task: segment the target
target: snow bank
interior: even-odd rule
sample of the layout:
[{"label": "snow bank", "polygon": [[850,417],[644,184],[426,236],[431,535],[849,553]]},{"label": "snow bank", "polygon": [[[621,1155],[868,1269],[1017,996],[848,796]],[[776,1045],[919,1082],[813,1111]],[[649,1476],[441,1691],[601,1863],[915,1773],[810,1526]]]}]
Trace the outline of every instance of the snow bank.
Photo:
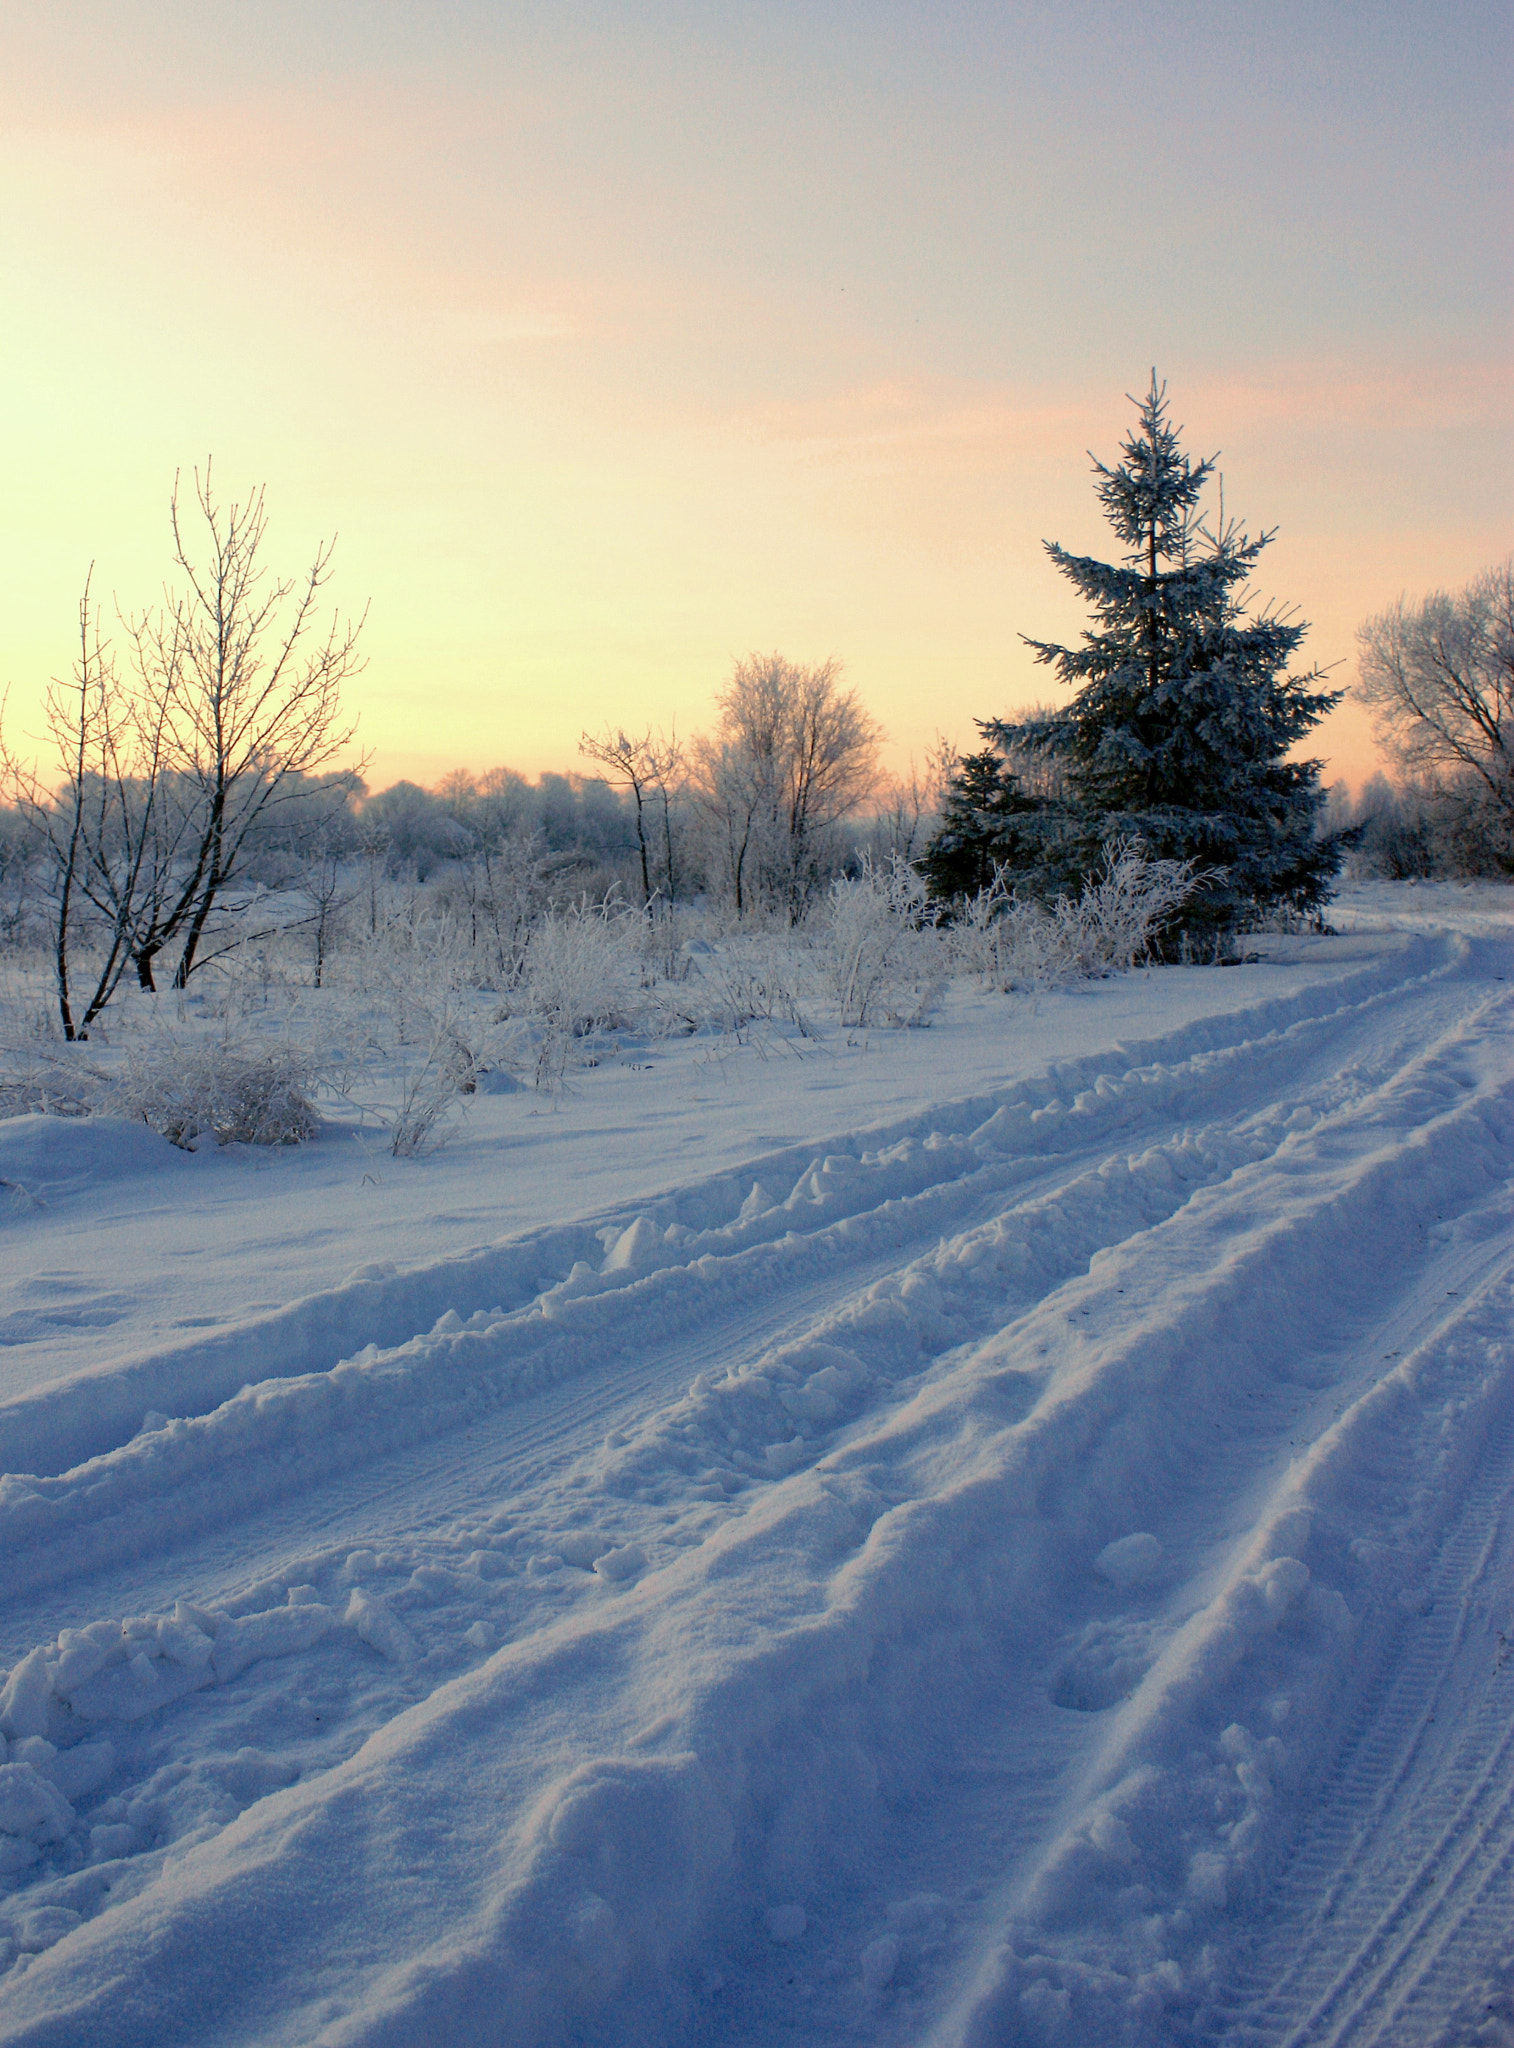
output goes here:
[{"label": "snow bank", "polygon": [[0,1119],[0,1182],[44,1198],[52,1190],[86,1181],[110,1181],[187,1164],[190,1156],[140,1122],[110,1116],[70,1118],[39,1113]]}]

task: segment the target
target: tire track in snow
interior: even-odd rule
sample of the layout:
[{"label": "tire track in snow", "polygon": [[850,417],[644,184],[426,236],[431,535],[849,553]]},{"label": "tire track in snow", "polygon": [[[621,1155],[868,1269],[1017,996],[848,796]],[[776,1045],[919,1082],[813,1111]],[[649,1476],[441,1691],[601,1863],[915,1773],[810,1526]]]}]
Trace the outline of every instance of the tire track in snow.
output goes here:
[{"label": "tire track in snow", "polygon": [[[188,1585],[199,1600],[218,1605],[258,1580],[275,1577],[291,1558],[386,1543],[399,1531],[424,1550],[448,1523],[492,1511],[506,1493],[522,1517],[550,1527],[549,1502],[560,1497],[584,1451],[621,1427],[630,1432],[669,1401],[678,1399],[701,1370],[718,1372],[738,1366],[771,1345],[795,1341],[834,1307],[838,1276],[825,1272],[737,1307],[712,1334],[698,1326],[665,1346],[630,1352],[601,1369],[541,1390],[463,1427],[406,1444],[328,1478],[314,1492],[276,1493],[199,1527],[163,1530],[154,1547],[138,1556],[108,1556],[89,1571],[8,1593],[0,1607],[0,1643],[19,1653],[60,1619],[76,1625],[103,1613],[171,1606]],[[897,1254],[885,1250],[847,1270],[847,1282],[866,1285],[894,1270]]]},{"label": "tire track in snow", "polygon": [[[264,1630],[274,1627],[262,1619],[265,1609],[256,1609],[242,1622],[242,1607],[234,1601],[230,1615],[207,1616],[205,1606],[186,1610],[190,1629],[189,1649],[200,1654],[186,1671],[178,1660],[177,1643],[171,1632],[165,1639],[167,1663],[159,1662],[163,1655],[150,1618],[143,1626],[129,1620],[123,1624],[93,1623],[84,1632],[97,1642],[99,1653],[118,1660],[136,1648],[136,1663],[148,1656],[141,1673],[142,1694],[124,1698],[120,1710],[130,1720],[174,1711],[177,1698],[195,1694],[221,1672],[220,1631],[238,1629]],[[82,1674],[84,1691],[80,1692],[64,1668],[89,1647],[75,1645],[71,1636],[65,1636],[50,1650],[43,1647],[24,1659],[13,1677],[13,1687],[25,1681],[25,1692],[14,1700],[0,1702],[0,1721],[26,1742],[61,1735],[67,1729],[69,1713],[85,1713],[86,1718],[98,1718],[101,1708],[93,1697],[98,1656],[90,1651],[90,1665]],[[1230,1161],[1212,1151],[1197,1150],[1186,1137],[1175,1148],[1191,1176],[1200,1181],[1222,1174]],[[1085,1205],[1088,1218],[1096,1224],[1110,1220],[1110,1191],[1102,1174],[1084,1172],[1075,1176],[1073,1187],[1084,1185],[1093,1200]],[[335,1607],[301,1608],[298,1612],[319,1626],[318,1642],[329,1639],[347,1589],[339,1584]],[[1159,1183],[1163,1205],[1168,1207],[1191,1196],[1191,1185],[1164,1170]],[[1031,1209],[1047,1207],[1065,1223],[1060,1204],[1067,1202],[1068,1185],[1058,1185],[1053,1175],[1048,1188]],[[306,1560],[298,1568],[274,1575],[289,1583],[322,1575],[317,1561]],[[58,1904],[70,1910],[87,1894],[65,1886],[66,1895]],[[277,1640],[258,1654],[279,1658],[289,1653],[289,1647]],[[287,1690],[288,1680],[275,1670],[268,1681],[275,1691]],[[1288,1135],[1286,1121],[1266,1134],[1269,1143]],[[1240,1146],[1241,1156],[1253,1156],[1258,1148],[1256,1139],[1249,1139]],[[243,1653],[234,1649],[232,1677],[240,1677]],[[373,1624],[358,1616],[356,1626],[372,1635]],[[435,1570],[423,1556],[417,1578]],[[912,1333],[907,1350],[918,1364],[918,1349]],[[1082,1253],[1075,1242],[1072,1251],[1072,1264],[1082,1264]],[[858,1276],[855,1261],[846,1267],[847,1277],[854,1281]],[[178,1614],[168,1626],[170,1631],[184,1627]],[[136,1628],[139,1634],[122,1641],[123,1632]],[[1066,1263],[1068,1252],[1061,1248],[1061,1263]],[[497,1476],[491,1472],[491,1481],[497,1490]],[[283,1610],[274,1609],[274,1624]],[[524,1510],[527,1504],[517,1500],[516,1506]],[[296,1654],[305,1645],[293,1644]],[[824,1445],[814,1446],[816,1456]],[[611,1547],[601,1541],[600,1550]],[[282,1583],[275,1589],[282,1595]],[[833,1290],[819,1289],[822,1295]]]},{"label": "tire track in snow", "polygon": [[[1375,1682],[1359,1704],[1340,1758],[1322,1788],[1324,1810],[1290,1857],[1268,1927],[1270,1954],[1288,1958],[1263,1994],[1231,2007],[1236,2038],[1293,2048],[1358,2048],[1429,2040],[1447,2011],[1442,1979],[1448,1957],[1460,1945],[1472,1947],[1457,1968],[1462,1984],[1504,1944],[1514,1905],[1514,1674],[1491,1604],[1490,1583],[1507,1586],[1514,1548],[1509,1506],[1514,1477],[1514,1402],[1489,1438],[1454,1527],[1441,1547],[1422,1614],[1406,1618],[1381,1650]],[[1434,1730],[1448,1723],[1455,1733],[1449,1755],[1440,1750]],[[1455,1712],[1469,1688],[1482,1691],[1468,1717]],[[1254,1982],[1271,1974],[1261,1958],[1246,1973]],[[1514,1601],[1505,1593],[1506,1627],[1514,1631]]]},{"label": "tire track in snow", "polygon": [[[1026,1180],[1026,1162],[987,1165],[827,1226],[735,1252],[653,1270],[610,1292],[548,1293],[526,1310],[466,1329],[454,1315],[398,1351],[356,1358],[324,1375],[262,1383],[205,1417],[160,1426],[118,1451],[57,1479],[0,1478],[0,1544],[8,1552],[11,1587],[47,1583],[88,1569],[93,1559],[160,1545],[165,1526],[184,1534],[419,1441],[483,1419],[492,1411],[630,1354],[698,1334],[715,1312],[725,1320],[830,1274],[832,1294],[854,1286],[859,1265],[897,1262],[1005,1185]],[[978,1232],[997,1241],[976,1291],[1000,1281],[1030,1301],[1141,1226],[1147,1226],[1295,1136],[1292,1120],[1313,1113],[1300,1098],[1287,1117],[1246,1115],[1148,1146],[1133,1163],[1099,1157],[1048,1176],[1044,1192],[1001,1212]],[[716,1452],[718,1468],[737,1480],[778,1475],[813,1456],[780,1408],[753,1465],[744,1450],[733,1464]],[[972,1320],[936,1339],[937,1350],[972,1335]],[[934,1287],[931,1276],[918,1272],[911,1285]],[[790,1464],[772,1463],[784,1443]]]},{"label": "tire track in snow", "polygon": [[[1203,1180],[1206,1174],[1200,1168],[1207,1169],[1208,1178],[1212,1179],[1217,1174],[1222,1173],[1229,1161],[1214,1154],[1195,1149],[1188,1140],[1180,1140],[1177,1150],[1186,1170],[1194,1179]],[[1090,1213],[1091,1219],[1095,1224],[1109,1221],[1110,1201],[1109,1187],[1103,1177],[1097,1172],[1091,1174],[1086,1171],[1075,1176],[1072,1186],[1085,1185],[1092,1198]],[[183,1677],[169,1675],[166,1692],[160,1685],[159,1692],[145,1694],[140,1704],[132,1706],[133,1716],[144,1712],[171,1711],[176,1690],[180,1693],[187,1682]],[[23,1726],[13,1720],[13,1724],[30,1739],[47,1733],[56,1734],[60,1732],[55,1720],[50,1720],[42,1711],[40,1696]],[[1065,1222],[1060,1205],[1067,1200],[1068,1186],[1058,1184],[1054,1174],[1047,1177],[1048,1185],[1037,1202],[1031,1205],[1033,1211],[1050,1206],[1052,1212]],[[1164,1206],[1170,1207],[1173,1201],[1180,1201],[1192,1194],[1191,1182],[1180,1180],[1165,1170],[1162,1176]],[[285,1581],[306,1580],[319,1574],[316,1562],[307,1561],[292,1572],[286,1570],[281,1576]],[[48,1654],[40,1651],[32,1659],[22,1661],[37,1667],[37,1657],[41,1658],[41,1665],[32,1674],[42,1680],[52,1667],[48,1660]],[[107,1623],[99,1626],[105,1627],[117,1654],[123,1652],[119,1632],[112,1633]],[[1282,1126],[1271,1129],[1267,1134],[1269,1143],[1287,1134],[1286,1119]],[[1242,1156],[1252,1156],[1258,1150],[1256,1139],[1246,1141],[1241,1147]],[[209,1660],[214,1654],[202,1643],[197,1646],[205,1652],[204,1675],[209,1677],[211,1669]],[[853,1260],[845,1268],[846,1277],[853,1282],[859,1277],[856,1264]],[[1075,1243],[1072,1249],[1072,1263],[1076,1265],[1082,1263],[1082,1252]],[[834,1290],[817,1282],[816,1295],[822,1299]],[[69,1695],[64,1704],[83,1705],[82,1700],[76,1695]],[[433,1568],[423,1555],[420,1561],[422,1575]],[[498,1479],[496,1471],[490,1471],[489,1479],[497,1494]],[[275,1673],[271,1682],[278,1688],[288,1683]],[[726,1329],[722,1341],[729,1346],[733,1340],[733,1333]],[[55,1660],[62,1654],[66,1646],[61,1643],[51,1654]],[[154,1664],[143,1679],[150,1686],[153,1682]],[[149,1630],[146,1640],[148,1649],[152,1651],[154,1640]],[[891,1262],[889,1254],[877,1255],[885,1266]],[[90,1619],[87,1615],[81,1614],[76,1617],[82,1625]],[[337,1612],[346,1593],[339,1591],[337,1602]],[[734,1339],[736,1348],[740,1349],[740,1338],[738,1332]],[[205,1596],[196,1587],[197,1596],[203,1603]],[[180,1560],[181,1569],[187,1569],[187,1560]],[[1061,1263],[1066,1263],[1067,1253],[1064,1249]],[[823,1445],[816,1445],[815,1454],[823,1449]],[[134,1599],[130,1604],[137,1607],[141,1603]],[[543,1513],[541,1519],[549,1522],[549,1517]],[[133,1575],[140,1584],[141,1574]],[[793,1305],[791,1298],[787,1305],[791,1310]],[[123,1647],[129,1650],[132,1644],[128,1643]],[[983,1199],[981,1189],[978,1198]],[[517,1503],[525,1508],[526,1503]],[[113,1541],[112,1550],[117,1548]],[[602,1543],[601,1548],[609,1547]],[[44,1686],[44,1691],[51,1687]]]},{"label": "tire track in snow", "polygon": [[[1264,1512],[1218,1598],[1206,1591],[1196,1615],[1175,1636],[1069,1796],[1061,1825],[1044,1852],[1028,1856],[1006,1888],[1006,1935],[994,1934],[973,1987],[935,2041],[979,2044],[1063,2040],[1163,2044],[1180,2039],[1244,2040],[1229,1999],[1213,2034],[1202,2018],[1203,1942],[1221,1940],[1227,1884],[1256,1885],[1251,1870],[1268,1846],[1277,1742],[1227,1725],[1238,1703],[1234,1672],[1256,1662],[1244,1713],[1249,1721],[1275,1685],[1314,1701],[1306,1722],[1349,1675],[1352,1628],[1328,1577],[1311,1585],[1306,1534],[1314,1509],[1285,1475],[1281,1495]],[[1408,1142],[1366,1160],[1351,1203],[1289,1218],[1286,1186],[1259,1208],[1277,1251],[1279,1275],[1339,1316],[1303,1235],[1338,1239],[1337,1260],[1349,1256],[1351,1211],[1378,1237],[1391,1214],[1397,1247],[1381,1277],[1414,1288],[1417,1261],[1405,1257],[1405,1231],[1417,1181],[1429,1180],[1420,1198],[1439,1228],[1462,1211],[1475,1216],[1495,1185],[1502,1242],[1471,1261],[1495,1281],[1507,1264],[1508,1118],[1496,1153],[1480,1113],[1452,1110],[1404,1133]],[[1319,1448],[1304,1461],[1304,1476],[1321,1455],[1325,1474],[1350,1457],[1328,1448],[1339,1441],[1359,1447],[1377,1426],[1376,1345],[1367,1344],[1355,1407],[1331,1424],[1334,1395],[1328,1384],[1316,1403]],[[1499,1284],[1490,1329],[1492,1385],[1499,1399],[1514,1399],[1508,1348],[1509,1290]],[[1267,1679],[1270,1629],[1301,1628],[1292,1683],[1285,1663]],[[1458,1173],[1458,1127],[1477,1134],[1492,1181]],[[1462,1370],[1476,1397],[1463,1432],[1475,1441],[1488,1405],[1476,1391],[1489,1370],[1480,1351]],[[1233,1189],[1210,1191],[1195,1208],[1239,1204],[1245,1183],[1270,1173],[1266,1166],[1239,1174]],[[1273,1340],[1283,1349],[1303,1340],[1279,1317]],[[1389,1288],[1383,1332],[1405,1322]],[[1154,1234],[1154,1241],[1197,1219],[1189,1214]],[[1428,1106],[1438,1092],[1430,1075],[1418,1093]],[[1410,1441],[1425,1431],[1420,1415],[1411,1411]],[[1240,1304],[1226,1324],[1240,1342]],[[1438,1295],[1429,1320],[1446,1322]],[[1085,1461],[1083,1486],[1093,1483],[1096,1467]],[[1223,1492],[1210,1509],[1223,1519]]]}]

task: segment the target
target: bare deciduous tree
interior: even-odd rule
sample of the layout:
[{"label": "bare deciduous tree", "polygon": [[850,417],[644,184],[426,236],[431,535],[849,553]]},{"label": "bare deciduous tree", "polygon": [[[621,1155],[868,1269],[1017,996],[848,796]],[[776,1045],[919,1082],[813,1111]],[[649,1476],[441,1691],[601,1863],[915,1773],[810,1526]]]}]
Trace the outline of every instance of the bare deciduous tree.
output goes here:
[{"label": "bare deciduous tree", "polygon": [[[92,569],[78,607],[79,652],[70,681],[53,681],[45,700],[45,721],[62,781],[49,790],[34,767],[25,766],[7,749],[0,753],[6,784],[46,851],[51,877],[52,950],[60,1024],[66,1041],[84,1040],[132,961],[142,909],[155,883],[156,854],[162,835],[158,807],[165,736],[165,705],[161,696],[143,701],[122,687],[109,644],[102,639],[91,595]],[[87,930],[93,945],[84,950],[90,967],[80,970],[81,940]],[[87,993],[75,986],[82,970]]]},{"label": "bare deciduous tree", "polygon": [[811,669],[774,655],[754,655],[736,664],[730,683],[716,698],[722,715],[716,734],[699,743],[700,800],[715,830],[738,915],[759,904],[799,917],[822,883],[823,853],[830,830],[857,807],[872,788],[880,729],[853,693],[840,687],[841,665],[833,660]]},{"label": "bare deciduous tree", "polygon": [[340,687],[363,666],[356,645],[363,621],[320,620],[320,595],[329,578],[333,543],[321,543],[304,577],[271,580],[260,558],[266,534],[265,490],[224,507],[215,500],[209,463],[194,479],[194,498],[203,528],[199,555],[184,528],[178,480],[170,503],[174,560],[186,583],[158,613],[130,621],[141,701],[165,705],[164,770],[173,778],[172,802],[160,804],[157,815],[170,838],[158,867],[169,880],[138,930],[134,951],[143,987],[153,987],[153,960],[168,943],[181,942],[173,983],[182,988],[197,965],[214,914],[242,874],[255,828],[283,803],[311,800],[304,778],[349,744],[355,728],[341,717]]},{"label": "bare deciduous tree", "polygon": [[[675,734],[670,737],[648,731],[630,736],[622,729],[606,729],[598,734],[582,733],[579,751],[607,768],[613,780],[628,789],[632,797],[644,905],[650,905],[659,889],[669,902],[677,899],[672,819],[672,807],[684,754]],[[655,802],[661,813],[662,875],[659,884],[653,881],[653,858],[649,842],[648,812]]]},{"label": "bare deciduous tree", "polygon": [[877,789],[874,812],[866,846],[867,856],[879,870],[896,857],[913,864],[939,826],[950,781],[958,760],[957,750],[947,737],[938,733],[922,768],[911,755],[907,773],[890,777]]},{"label": "bare deciduous tree", "polygon": [[[54,951],[60,1017],[65,1038],[84,1037],[131,964],[143,989],[154,989],[154,963],[167,945],[180,945],[174,981],[180,987],[206,956],[214,919],[247,869],[261,833],[280,810],[307,818],[307,830],[346,806],[351,777],[309,778],[353,737],[340,715],[339,686],[361,666],[355,648],[362,621],[319,623],[319,598],[330,572],[331,546],[323,543],[303,579],[270,580],[259,558],[266,531],[263,490],[224,509],[214,500],[209,465],[195,477],[195,503],[204,525],[201,556],[194,554],[181,515],[178,481],[170,502],[175,561],[187,584],[157,612],[126,620],[136,676],[124,683],[99,626],[87,579],[79,613],[80,652],[71,681],[52,684],[45,717],[61,780],[52,788],[7,750],[0,752],[5,781],[45,845],[53,872]],[[87,929],[91,948],[88,993],[76,990],[80,940]]]},{"label": "bare deciduous tree", "polygon": [[309,904],[313,955],[312,987],[321,989],[333,930],[342,910],[353,900],[353,892],[343,886],[341,846],[327,841],[316,846],[309,857],[300,893]]},{"label": "bare deciduous tree", "polygon": [[1359,667],[1356,695],[1375,713],[1379,736],[1395,760],[1412,778],[1473,783],[1509,824],[1514,818],[1514,562],[1480,574],[1458,592],[1435,591],[1416,607],[1400,601],[1364,624],[1358,633]]}]

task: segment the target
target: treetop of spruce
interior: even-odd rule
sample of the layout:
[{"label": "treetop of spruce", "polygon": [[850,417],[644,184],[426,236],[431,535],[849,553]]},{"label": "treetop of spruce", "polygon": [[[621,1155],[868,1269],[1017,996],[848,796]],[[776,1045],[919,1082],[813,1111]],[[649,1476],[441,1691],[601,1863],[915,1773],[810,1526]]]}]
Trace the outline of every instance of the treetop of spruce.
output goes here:
[{"label": "treetop of spruce", "polygon": [[[1155,372],[1116,465],[1094,461],[1097,496],[1126,553],[1112,564],[1047,543],[1048,553],[1089,604],[1094,620],[1075,649],[1029,639],[1036,656],[1077,692],[1067,707],[1019,721],[979,721],[999,768],[974,755],[957,776],[943,829],[926,859],[933,885],[944,894],[969,885],[967,870],[996,858],[1028,894],[1075,892],[1115,839],[1136,840],[1151,857],[1195,860],[1206,876],[1168,941],[1169,950],[1203,944],[1280,911],[1316,915],[1339,864],[1340,847],[1317,834],[1321,764],[1285,758],[1340,697],[1321,688],[1322,672],[1286,673],[1307,628],[1270,607],[1248,610],[1245,585],[1272,532],[1249,536],[1222,515],[1211,526],[1200,508],[1216,462],[1184,455]],[[1060,770],[1061,795],[1036,799],[1020,793],[1016,762],[1051,762]]]}]

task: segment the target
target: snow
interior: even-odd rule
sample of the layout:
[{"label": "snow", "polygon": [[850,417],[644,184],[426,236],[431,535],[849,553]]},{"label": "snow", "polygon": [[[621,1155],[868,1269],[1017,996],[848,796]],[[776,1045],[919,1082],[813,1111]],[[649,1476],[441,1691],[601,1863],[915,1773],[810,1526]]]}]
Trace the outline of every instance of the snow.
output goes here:
[{"label": "snow", "polygon": [[134,1125],[27,1116],[0,1125],[0,1261],[0,2043],[843,2043],[1462,2043],[1514,2039],[1514,1186],[1514,890],[1376,886],[1343,892],[1333,937],[1263,937],[1241,967],[1137,973],[1025,1002],[955,990],[931,1030],[631,1045],[550,1107],[530,1091],[483,1094],[447,1149],[401,1162],[331,1125],[303,1148],[182,1152]]}]

